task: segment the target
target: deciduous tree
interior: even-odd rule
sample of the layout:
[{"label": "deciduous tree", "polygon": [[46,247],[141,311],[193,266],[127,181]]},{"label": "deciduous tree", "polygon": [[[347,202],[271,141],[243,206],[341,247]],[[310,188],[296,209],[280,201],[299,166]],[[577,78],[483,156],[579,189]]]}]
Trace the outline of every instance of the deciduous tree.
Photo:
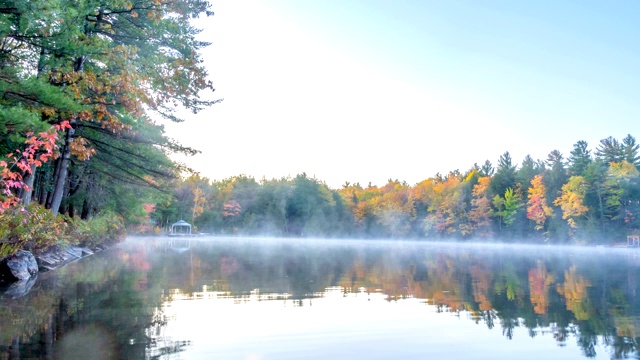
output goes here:
[{"label": "deciduous tree", "polygon": [[504,193],[504,197],[497,195],[493,198],[493,204],[496,210],[495,214],[500,220],[500,224],[503,224],[508,227],[513,223],[516,218],[517,211],[522,207],[521,199],[521,195],[516,191],[510,188],[507,188]]},{"label": "deciduous tree", "polygon": [[585,195],[588,190],[588,185],[584,178],[580,176],[572,176],[565,185],[562,186],[561,196],[554,200],[554,205],[559,206],[563,213],[562,218],[566,220],[571,228],[575,228],[578,226],[577,219],[584,216],[589,210],[584,204]]},{"label": "deciduous tree", "polygon": [[527,214],[527,218],[535,222],[535,230],[543,230],[546,222],[547,218],[553,215],[553,209],[547,205],[546,194],[546,188],[544,184],[542,175],[536,175],[531,181],[531,186],[528,190]]},{"label": "deciduous tree", "polygon": [[490,177],[486,176],[478,178],[478,183],[473,187],[471,205],[469,212],[470,232],[474,235],[480,237],[488,237],[492,235],[491,226],[491,202],[488,197],[489,189]]}]

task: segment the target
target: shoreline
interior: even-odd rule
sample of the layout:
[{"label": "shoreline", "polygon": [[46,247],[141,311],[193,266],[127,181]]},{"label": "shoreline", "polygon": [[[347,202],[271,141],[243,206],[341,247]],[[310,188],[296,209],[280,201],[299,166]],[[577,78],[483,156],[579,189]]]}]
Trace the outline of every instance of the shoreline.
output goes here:
[{"label": "shoreline", "polygon": [[26,295],[36,281],[39,274],[56,270],[84,258],[89,257],[97,253],[107,250],[110,247],[105,244],[99,244],[91,247],[71,246],[63,247],[59,246],[55,246],[35,256],[31,251],[25,250],[21,250],[17,253],[11,256],[0,259],[0,294],[9,296],[14,299]]}]

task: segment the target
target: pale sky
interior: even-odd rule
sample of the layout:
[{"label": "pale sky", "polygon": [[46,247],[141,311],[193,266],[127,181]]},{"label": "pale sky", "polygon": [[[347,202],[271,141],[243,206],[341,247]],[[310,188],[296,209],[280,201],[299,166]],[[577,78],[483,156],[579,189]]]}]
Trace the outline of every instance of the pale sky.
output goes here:
[{"label": "pale sky", "polygon": [[202,55],[216,89],[214,98],[224,98],[223,102],[197,115],[189,115],[187,122],[167,126],[167,135],[203,152],[188,159],[176,157],[213,181],[241,174],[270,179],[306,173],[338,189],[345,181],[382,186],[390,178],[414,184],[437,174],[457,169],[463,172],[488,159],[495,165],[500,155],[508,150],[518,165],[527,154],[545,160],[549,152],[558,148],[567,158],[575,142],[585,139],[594,150],[600,140],[609,136],[621,139],[629,133],[640,140],[638,121],[640,117],[640,1],[527,1],[275,0],[213,0],[214,15],[196,24],[204,29],[201,38],[212,43]]}]

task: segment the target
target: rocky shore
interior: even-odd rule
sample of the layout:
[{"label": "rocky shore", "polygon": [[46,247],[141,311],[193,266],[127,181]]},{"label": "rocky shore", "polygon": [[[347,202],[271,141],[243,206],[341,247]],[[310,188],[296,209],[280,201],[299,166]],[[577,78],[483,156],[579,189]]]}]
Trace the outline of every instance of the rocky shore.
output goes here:
[{"label": "rocky shore", "polygon": [[69,246],[65,248],[56,246],[41,254],[35,255],[28,251],[22,249],[13,255],[0,260],[0,293],[11,298],[17,298],[26,295],[36,281],[38,273],[53,270],[85,257],[92,255],[97,252],[105,250],[107,246],[99,245],[90,249],[86,247]]}]

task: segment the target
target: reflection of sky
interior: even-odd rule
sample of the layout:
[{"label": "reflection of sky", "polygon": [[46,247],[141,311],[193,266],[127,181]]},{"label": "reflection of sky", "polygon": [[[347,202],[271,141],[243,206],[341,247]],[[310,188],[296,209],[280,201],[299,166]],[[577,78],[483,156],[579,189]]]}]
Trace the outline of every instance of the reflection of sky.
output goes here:
[{"label": "reflection of sky", "polygon": [[[205,286],[202,291],[188,296],[176,291],[162,307],[168,322],[161,336],[167,341],[187,341],[191,343],[177,357],[183,359],[351,359],[411,359],[415,358],[452,359],[579,359],[584,357],[574,338],[570,338],[560,347],[549,329],[537,329],[537,337],[530,337],[525,327],[517,327],[511,340],[504,337],[500,325],[489,330],[485,324],[473,322],[469,313],[438,313],[436,307],[428,304],[422,299],[411,298],[389,301],[387,295],[382,293],[368,293],[362,289],[357,292],[346,292],[340,287],[329,288],[317,297],[302,299],[291,299],[289,294],[262,294],[257,289],[246,296],[232,297],[228,293],[207,291]],[[606,348],[597,346],[597,358],[609,358]]]}]

